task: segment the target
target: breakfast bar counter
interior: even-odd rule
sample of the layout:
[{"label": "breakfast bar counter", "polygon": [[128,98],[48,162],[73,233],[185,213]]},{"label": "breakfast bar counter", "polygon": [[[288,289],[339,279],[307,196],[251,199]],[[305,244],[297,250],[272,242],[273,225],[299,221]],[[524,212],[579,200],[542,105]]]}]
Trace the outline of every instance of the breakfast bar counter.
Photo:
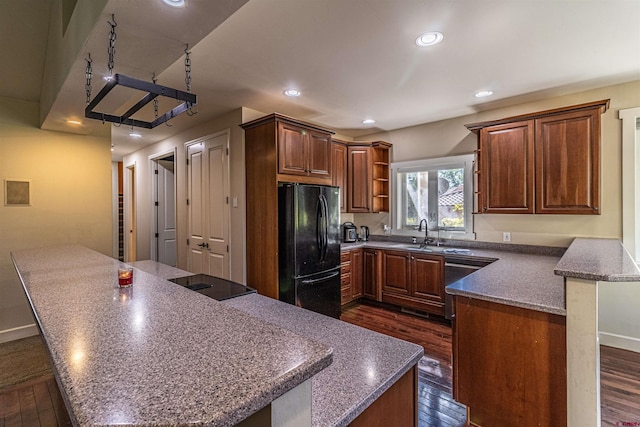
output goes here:
[{"label": "breakfast bar counter", "polygon": [[293,390],[308,386],[310,413],[308,426],[345,426],[362,418],[403,381],[416,381],[415,368],[423,353],[422,347],[358,327],[256,294],[247,295],[219,302],[165,280],[191,273],[149,261],[134,262],[134,282],[131,288],[117,288],[117,269],[125,264],[80,246],[68,246],[16,252],[12,256],[50,354],[57,381],[74,424],[83,426],[132,425],[235,425]]},{"label": "breakfast bar counter", "polygon": [[78,245],[14,252],[12,256],[50,356],[57,381],[74,426],[134,425],[157,426],[193,425],[224,426],[235,425],[308,380],[332,362],[332,348],[245,314],[240,311],[138,269],[134,269],[134,283],[130,288],[118,288],[117,269],[125,264]]}]

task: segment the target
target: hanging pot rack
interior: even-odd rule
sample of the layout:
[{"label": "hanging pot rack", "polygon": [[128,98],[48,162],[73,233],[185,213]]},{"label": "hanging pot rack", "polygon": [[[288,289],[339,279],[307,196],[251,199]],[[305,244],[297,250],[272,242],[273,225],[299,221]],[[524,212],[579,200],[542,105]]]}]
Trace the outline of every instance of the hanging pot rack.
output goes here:
[{"label": "hanging pot rack", "polygon": [[[86,79],[86,100],[85,117],[115,124],[150,129],[167,122],[185,111],[190,116],[196,113],[193,108],[197,103],[197,98],[195,94],[190,93],[191,79],[191,66],[190,53],[187,46],[185,50],[185,80],[187,92],[157,84],[154,73],[153,83],[120,74],[111,75],[114,67],[115,44],[116,36],[115,29],[117,25],[115,21],[116,16],[112,15],[111,30],[109,36],[109,46],[108,50],[109,58],[108,66],[110,78],[97,95],[91,100],[92,61],[90,54],[86,60],[87,64],[85,75]],[[93,111],[100,103],[117,85],[147,93],[141,99],[120,116],[103,112]],[[157,99],[160,96],[182,101],[179,105],[161,115],[157,112]],[[151,121],[146,121],[133,118],[132,116],[146,105],[153,100],[155,119]]]}]

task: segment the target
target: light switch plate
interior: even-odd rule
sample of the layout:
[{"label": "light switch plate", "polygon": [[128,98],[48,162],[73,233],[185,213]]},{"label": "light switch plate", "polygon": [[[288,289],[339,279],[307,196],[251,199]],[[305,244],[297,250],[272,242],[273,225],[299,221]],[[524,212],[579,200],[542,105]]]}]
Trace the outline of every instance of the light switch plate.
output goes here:
[{"label": "light switch plate", "polygon": [[503,242],[511,242],[511,233],[509,232],[503,232]]}]

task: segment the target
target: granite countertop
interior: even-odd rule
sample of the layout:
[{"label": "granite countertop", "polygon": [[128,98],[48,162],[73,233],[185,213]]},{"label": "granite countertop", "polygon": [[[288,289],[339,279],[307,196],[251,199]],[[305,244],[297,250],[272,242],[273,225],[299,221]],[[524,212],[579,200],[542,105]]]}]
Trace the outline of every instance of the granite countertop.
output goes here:
[{"label": "granite countertop", "polygon": [[252,294],[227,300],[222,303],[238,309],[256,318],[294,332],[310,339],[324,344],[333,348],[333,364],[312,378],[312,427],[345,426],[351,422],[421,359],[423,352],[423,347],[381,334],[256,294]]},{"label": "granite countertop", "polygon": [[555,273],[560,276],[597,281],[620,282],[640,281],[640,270],[631,256],[618,239],[575,238],[564,256],[555,268]]},{"label": "granite countertop", "polygon": [[233,425],[262,408],[278,397],[317,374],[332,363],[332,349],[326,345],[309,339],[145,272],[135,268],[133,287],[120,289],[117,285],[117,270],[123,263],[80,246],[66,246],[14,252],[12,257],[50,354],[61,390],[74,425],[90,426],[127,425]]},{"label": "granite countertop", "polygon": [[[448,286],[445,291],[449,294],[467,296],[494,302],[566,316],[564,277],[598,281],[621,282],[640,281],[640,270],[619,239],[576,238],[568,249],[561,248],[479,242],[449,241],[457,247],[443,246],[439,247],[429,246],[430,253],[443,255],[447,261],[464,261],[465,259],[492,260],[492,263]],[[367,247],[386,249],[399,249],[423,252],[417,249],[418,245],[391,241],[374,241],[341,244],[341,249],[346,250]]]},{"label": "granite countertop", "polygon": [[[423,352],[423,347],[365,329],[288,304],[256,294],[251,294],[223,301],[223,303],[244,312],[250,316],[262,320],[333,348],[333,363],[321,372],[312,378],[312,427],[334,426],[344,426],[351,422],[421,359]],[[188,272],[161,264],[154,261],[139,261],[130,264],[136,267],[168,279],[193,274]]]},{"label": "granite countertop", "polygon": [[[564,279],[554,274],[554,269],[562,257],[563,248],[555,248],[520,245],[484,244],[475,242],[479,247],[469,244],[464,247],[428,246],[434,252],[426,252],[436,255],[443,255],[447,261],[462,263],[466,260],[492,261],[490,264],[446,287],[446,292],[455,295],[467,296],[492,302],[566,316],[565,301]],[[409,250],[423,252],[417,249],[417,244],[411,244],[387,241],[369,241],[345,244],[341,246],[344,250],[366,247],[385,249]],[[463,245],[468,242],[459,242]]]}]

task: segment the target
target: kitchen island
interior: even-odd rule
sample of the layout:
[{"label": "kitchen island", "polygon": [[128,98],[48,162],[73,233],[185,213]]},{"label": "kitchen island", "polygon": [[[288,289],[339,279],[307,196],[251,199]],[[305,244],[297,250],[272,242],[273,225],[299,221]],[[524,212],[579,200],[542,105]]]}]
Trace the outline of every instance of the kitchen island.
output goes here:
[{"label": "kitchen island", "polygon": [[[377,399],[391,391],[399,378],[415,379],[414,369],[423,352],[421,347],[368,331],[291,306],[272,306],[281,303],[254,294],[221,303],[148,273],[151,264],[134,266],[134,285],[129,288],[117,288],[117,269],[125,264],[80,246],[66,246],[15,252],[12,257],[51,357],[55,375],[73,423],[81,426],[132,425],[235,425],[270,408],[272,422],[277,411],[276,425],[342,426],[361,416]],[[317,376],[334,361],[335,369],[322,377]],[[157,275],[174,274],[173,270],[157,269]],[[334,349],[320,340],[325,333],[326,342],[336,343]],[[355,343],[361,343],[360,351],[349,351]],[[367,356],[363,361],[349,358]],[[282,314],[269,313],[278,309]]]}]

